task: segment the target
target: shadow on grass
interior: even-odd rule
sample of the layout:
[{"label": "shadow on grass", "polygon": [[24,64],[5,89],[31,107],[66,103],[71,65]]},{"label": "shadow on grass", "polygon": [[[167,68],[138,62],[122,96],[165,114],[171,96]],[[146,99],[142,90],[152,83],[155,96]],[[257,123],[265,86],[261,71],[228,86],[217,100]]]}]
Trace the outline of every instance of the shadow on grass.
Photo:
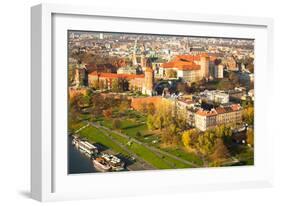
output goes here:
[{"label": "shadow on grass", "polygon": [[118,153],[120,154],[115,155],[122,160],[124,162],[125,162],[126,167],[131,165],[135,163],[135,160],[133,160],[128,156],[122,155],[124,154]]},{"label": "shadow on grass", "polygon": [[144,124],[135,124],[137,125],[132,125],[121,128],[123,129],[129,129],[136,128],[143,125]]},{"label": "shadow on grass", "polygon": [[109,149],[108,147],[100,143],[94,143],[94,144],[97,148],[99,152],[102,152]]}]

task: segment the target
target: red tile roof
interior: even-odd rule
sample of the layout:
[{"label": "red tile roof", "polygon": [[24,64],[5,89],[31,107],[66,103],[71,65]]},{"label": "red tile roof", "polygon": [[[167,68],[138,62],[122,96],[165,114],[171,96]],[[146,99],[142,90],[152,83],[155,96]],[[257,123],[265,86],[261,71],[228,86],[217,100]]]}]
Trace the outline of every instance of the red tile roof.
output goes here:
[{"label": "red tile roof", "polygon": [[201,53],[203,54],[193,55],[188,54],[184,55],[179,55],[174,58],[174,60],[183,61],[200,61],[201,57],[209,57],[210,59],[210,61],[215,61],[217,58],[217,56],[213,54]]},{"label": "red tile roof", "polygon": [[231,107],[233,111],[237,111],[241,109],[241,106],[238,104],[235,104],[231,105]]},{"label": "red tile roof", "polygon": [[231,106],[223,107],[217,107],[217,108],[210,111],[206,110],[200,109],[195,113],[202,116],[211,116],[219,114],[222,114],[230,112],[239,111],[241,108],[242,107],[238,104],[232,104]]},{"label": "red tile roof", "polygon": [[195,64],[194,62],[186,61],[173,61],[165,63],[164,64],[163,62],[162,67],[167,69],[170,68],[175,68],[181,70],[198,70],[200,69],[200,65]]},{"label": "red tile roof", "polygon": [[216,110],[207,111],[202,109],[199,110],[195,113],[201,116],[213,116],[217,115],[217,114]]},{"label": "red tile roof", "polygon": [[95,71],[93,72],[92,72],[88,75],[93,76],[97,76],[107,78],[111,78],[115,79],[116,78],[131,79],[140,78],[144,78],[144,75],[142,74],[139,75],[135,74],[125,74],[109,73],[98,73]]},{"label": "red tile roof", "polygon": [[201,57],[209,57],[210,59],[210,61],[214,61],[217,57],[215,56],[211,56],[206,53],[205,54],[195,55],[179,55],[175,57],[174,58],[172,61],[165,63],[162,64],[162,67],[165,68],[175,68],[179,70],[200,70],[200,65],[196,64],[195,61],[200,61]]},{"label": "red tile roof", "polygon": [[219,107],[217,108],[216,109],[217,113],[220,114],[227,112],[226,111],[223,107]]}]

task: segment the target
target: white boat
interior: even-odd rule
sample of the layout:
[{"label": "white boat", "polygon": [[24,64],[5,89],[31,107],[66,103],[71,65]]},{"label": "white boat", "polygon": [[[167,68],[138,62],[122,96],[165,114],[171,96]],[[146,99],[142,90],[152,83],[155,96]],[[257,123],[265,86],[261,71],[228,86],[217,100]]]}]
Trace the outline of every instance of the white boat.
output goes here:
[{"label": "white boat", "polygon": [[92,160],[92,161],[94,165],[94,167],[98,170],[103,172],[110,171],[111,169],[111,167],[105,159],[101,157],[98,157]]}]

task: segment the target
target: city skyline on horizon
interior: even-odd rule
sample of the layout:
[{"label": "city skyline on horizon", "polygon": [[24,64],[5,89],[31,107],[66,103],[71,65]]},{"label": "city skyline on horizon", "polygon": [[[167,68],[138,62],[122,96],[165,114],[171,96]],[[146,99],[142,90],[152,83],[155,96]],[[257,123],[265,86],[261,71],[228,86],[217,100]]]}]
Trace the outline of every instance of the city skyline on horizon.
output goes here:
[{"label": "city skyline on horizon", "polygon": [[72,30],[68,30],[68,35],[95,35],[99,36],[102,35],[105,37],[116,36],[116,37],[121,36],[130,37],[145,38],[149,37],[154,38],[152,37],[159,38],[170,38],[192,40],[197,40],[195,39],[202,40],[213,40],[211,39],[231,42],[232,41],[242,41],[254,45],[254,43],[255,39],[247,38],[228,37],[210,36],[200,36],[188,35],[168,34],[159,34],[143,33],[139,33],[121,32],[117,32],[97,31],[88,31]]}]

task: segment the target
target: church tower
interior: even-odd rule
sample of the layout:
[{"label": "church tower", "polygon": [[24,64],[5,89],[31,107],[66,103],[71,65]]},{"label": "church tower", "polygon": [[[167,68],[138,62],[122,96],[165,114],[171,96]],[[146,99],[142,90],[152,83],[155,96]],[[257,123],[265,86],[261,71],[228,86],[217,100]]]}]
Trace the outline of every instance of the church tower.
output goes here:
[{"label": "church tower", "polygon": [[80,75],[79,68],[76,68],[75,71],[74,79],[74,83],[75,87],[79,87],[80,85]]},{"label": "church tower", "polygon": [[87,67],[85,67],[81,65],[79,67],[75,69],[74,80],[73,82],[75,87],[86,86],[88,86],[88,72],[86,68]]},{"label": "church tower", "polygon": [[146,63],[146,65],[144,69],[143,67],[144,71],[144,84],[142,89],[142,93],[145,94],[152,96],[153,94],[154,78],[154,71],[153,71],[151,62],[148,60]]},{"label": "church tower", "polygon": [[133,50],[132,59],[132,64],[133,66],[137,66],[138,65],[137,60],[136,54],[137,46],[137,40],[136,38]]},{"label": "church tower", "polygon": [[201,71],[200,69],[201,77],[202,78],[209,78],[209,66],[210,58],[206,56],[201,56],[200,59],[200,63]]}]

